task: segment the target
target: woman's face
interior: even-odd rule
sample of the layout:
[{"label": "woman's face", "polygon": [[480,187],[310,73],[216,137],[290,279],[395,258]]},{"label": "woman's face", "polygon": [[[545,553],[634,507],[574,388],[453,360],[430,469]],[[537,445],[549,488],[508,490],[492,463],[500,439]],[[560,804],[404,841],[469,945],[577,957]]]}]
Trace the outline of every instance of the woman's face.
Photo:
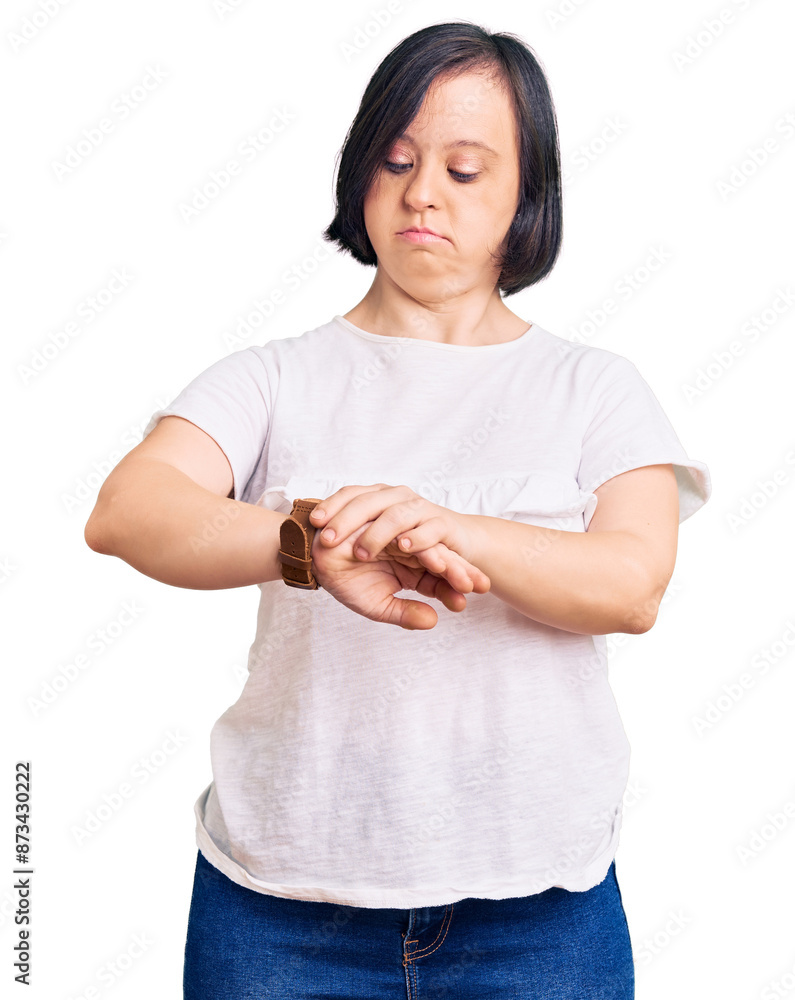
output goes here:
[{"label": "woman's face", "polygon": [[[378,259],[378,269],[411,296],[423,301],[445,301],[481,285],[491,293],[499,275],[487,255],[502,243],[518,207],[520,178],[518,141],[510,96],[494,81],[479,73],[468,73],[442,83],[438,79],[429,87],[420,111],[403,136],[394,143],[364,200],[364,216],[367,232]],[[444,238],[425,241],[399,234],[411,227],[429,228]],[[482,143],[490,149],[455,143]]]}]

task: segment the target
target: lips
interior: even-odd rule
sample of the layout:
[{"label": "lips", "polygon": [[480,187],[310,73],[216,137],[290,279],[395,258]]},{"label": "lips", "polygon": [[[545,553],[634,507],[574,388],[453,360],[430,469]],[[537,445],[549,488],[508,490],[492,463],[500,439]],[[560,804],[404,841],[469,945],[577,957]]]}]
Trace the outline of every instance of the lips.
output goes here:
[{"label": "lips", "polygon": [[405,244],[430,247],[439,245],[443,243],[450,242],[446,237],[436,233],[426,227],[412,227],[396,234]]},{"label": "lips", "polygon": [[436,236],[440,238],[447,238],[437,232],[426,227],[410,227],[402,231],[398,234],[403,234],[407,232],[414,232],[422,234],[422,233],[431,235]]}]

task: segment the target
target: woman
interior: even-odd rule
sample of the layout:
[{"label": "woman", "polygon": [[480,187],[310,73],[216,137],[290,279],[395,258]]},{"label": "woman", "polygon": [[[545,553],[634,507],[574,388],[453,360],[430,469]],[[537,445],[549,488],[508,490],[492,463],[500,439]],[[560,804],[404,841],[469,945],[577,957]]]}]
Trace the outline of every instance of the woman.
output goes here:
[{"label": "woman", "polygon": [[[554,109],[543,72],[524,41],[462,21],[428,26],[403,40],[384,60],[369,83],[343,149],[337,185],[337,214],[324,235],[376,271],[372,286],[356,307],[313,330],[232,353],[200,374],[147,426],[147,437],[110,473],[85,531],[89,545],[171,585],[201,589],[260,585],[261,603],[245,689],[210,733],[213,780],[195,803],[198,852],[185,955],[185,997],[570,997],[629,998],[635,994],[631,943],[614,867],[630,751],[607,679],[606,634],[650,630],[675,564],[678,524],[705,503],[711,491],[707,466],[688,457],[652,391],[631,362],[607,350],[569,342],[512,313],[503,299],[549,274],[561,241],[560,159]],[[310,559],[289,562],[282,529],[299,499]]]}]

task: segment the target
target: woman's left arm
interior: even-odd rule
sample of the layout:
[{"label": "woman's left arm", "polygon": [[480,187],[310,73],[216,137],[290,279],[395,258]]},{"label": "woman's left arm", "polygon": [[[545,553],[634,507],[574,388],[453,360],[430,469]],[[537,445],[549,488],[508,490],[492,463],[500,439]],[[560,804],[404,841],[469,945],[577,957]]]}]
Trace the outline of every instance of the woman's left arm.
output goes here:
[{"label": "woman's left arm", "polygon": [[[594,490],[599,502],[585,533],[554,529],[491,516],[464,514],[439,507],[411,493],[412,499],[400,502],[393,491],[391,503],[378,487],[346,487],[323,502],[325,516],[312,519],[318,526],[335,528],[339,537],[329,544],[335,544],[366,520],[375,521],[357,540],[369,550],[371,559],[393,539],[410,539],[413,545],[407,551],[424,561],[423,550],[441,541],[491,578],[490,592],[524,615],[557,628],[582,634],[643,633],[652,627],[675,565],[679,521],[678,488],[671,463],[644,466],[617,475]],[[425,567],[433,572],[438,568],[431,563]]]},{"label": "woman's left arm", "polygon": [[672,576],[677,552],[679,513],[677,482],[671,463],[640,467],[615,476],[593,491],[599,500],[586,532],[572,532],[479,515],[456,515],[470,520],[473,546],[467,558],[491,579],[490,592],[530,618],[564,630],[585,634],[644,633],[654,625],[661,600]]}]

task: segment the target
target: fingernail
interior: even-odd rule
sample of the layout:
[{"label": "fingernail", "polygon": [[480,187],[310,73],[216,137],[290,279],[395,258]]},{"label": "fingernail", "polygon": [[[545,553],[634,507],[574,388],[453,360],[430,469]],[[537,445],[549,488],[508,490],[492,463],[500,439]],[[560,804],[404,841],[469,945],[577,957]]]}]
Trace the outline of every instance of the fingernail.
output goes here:
[{"label": "fingernail", "polygon": [[356,553],[358,557],[365,560],[369,558],[369,552],[361,546],[356,546]]},{"label": "fingernail", "polygon": [[332,541],[335,537],[335,531],[330,528],[325,528],[322,533],[323,537],[330,541]]},{"label": "fingernail", "polygon": [[311,511],[311,516],[319,518],[325,517],[325,511],[322,509],[316,508]]}]

